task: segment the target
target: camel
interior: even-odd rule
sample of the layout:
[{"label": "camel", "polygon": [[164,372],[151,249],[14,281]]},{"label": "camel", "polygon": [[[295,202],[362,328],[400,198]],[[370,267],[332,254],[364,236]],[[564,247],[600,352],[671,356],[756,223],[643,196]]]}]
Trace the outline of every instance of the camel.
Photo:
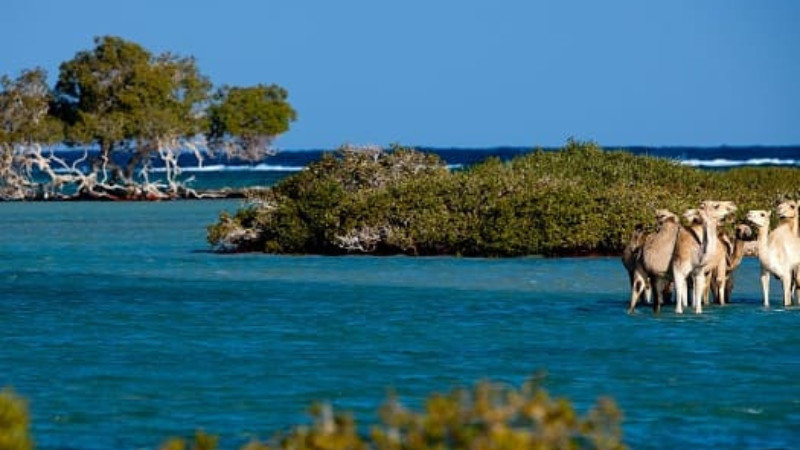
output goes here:
[{"label": "camel", "polygon": [[637,224],[630,238],[628,243],[623,250],[622,259],[623,265],[628,273],[632,296],[631,301],[632,309],[635,305],[643,292],[645,296],[645,300],[648,304],[652,303],[652,294],[648,277],[639,267],[637,263],[642,248],[648,235],[644,230],[642,224]]},{"label": "camel", "polygon": [[[698,209],[690,209],[684,212],[683,217],[689,225],[680,228],[676,245],[673,255],[672,266],[673,277],[677,277],[676,288],[677,292],[676,297],[676,310],[682,314],[682,308],[686,306],[688,297],[689,283],[693,283],[694,277],[690,277],[692,270],[692,262],[693,255],[701,253],[704,233],[709,230],[703,228],[704,224],[704,220]],[[682,261],[686,263],[682,265],[678,264]],[[676,275],[677,270],[682,275]],[[697,261],[695,266],[699,265],[699,261]],[[701,256],[693,256],[697,259]]]},{"label": "camel", "polygon": [[736,210],[735,203],[728,201],[703,201],[697,210],[688,210],[684,216],[691,221],[690,227],[680,227],[671,263],[673,279],[676,293],[676,313],[683,314],[683,309],[688,303],[688,280],[691,276],[692,287],[692,305],[696,313],[702,313],[702,299],[707,280],[707,275],[713,267],[717,267],[720,263],[717,249],[721,245],[717,235],[717,225],[728,214]]},{"label": "camel", "polygon": [[751,240],[752,230],[745,224],[740,224],[736,226],[733,239],[730,239],[725,233],[720,233],[719,238],[723,245],[725,256],[724,263],[714,268],[711,274],[704,297],[704,303],[708,305],[709,290],[714,292],[717,303],[722,305],[730,302],[731,295],[734,283],[733,275],[741,264],[745,253],[745,242]]},{"label": "camel", "polygon": [[629,275],[629,279],[633,282],[633,275],[636,265],[636,258],[647,236],[642,224],[637,224],[635,227],[627,244],[623,250],[622,259],[622,263]]},{"label": "camel", "polygon": [[[790,200],[779,204],[776,208],[779,218],[779,225],[783,223],[787,223],[795,236],[800,236],[800,215],[798,212],[798,202]],[[795,297],[800,303],[800,270],[793,270],[793,290],[795,293]]]},{"label": "camel", "polygon": [[658,312],[663,301],[663,295],[668,281],[671,258],[677,237],[678,231],[681,226],[676,215],[668,210],[660,209],[655,212],[659,230],[646,236],[637,255],[634,274],[645,281],[638,283],[632,282],[631,302],[629,312],[633,311],[642,292],[649,285],[654,311]]},{"label": "camel", "polygon": [[798,206],[797,202],[789,200],[781,203],[775,208],[781,221],[785,221],[790,224],[793,234],[800,235],[799,231],[800,225],[799,221],[800,217],[797,210]]},{"label": "camel", "polygon": [[[783,289],[783,306],[790,306],[792,285],[794,281],[794,272],[800,263],[800,239],[794,231],[792,221],[785,220],[778,224],[774,230],[769,230],[771,213],[764,210],[752,210],[747,213],[747,220],[754,224],[758,230],[758,257],[761,264],[761,281],[764,307],[769,307],[769,290],[770,274],[774,275],[781,281]],[[778,206],[778,215],[784,212],[783,204]]]},{"label": "camel", "polygon": [[[727,265],[728,251],[733,245],[730,239],[724,231],[718,229],[717,236],[718,243],[708,257],[708,262],[705,266],[705,285],[696,288],[702,290],[702,303],[708,306],[712,283],[714,286],[714,296],[718,303],[725,304],[724,292],[727,281]],[[690,225],[689,229],[697,239],[702,233],[703,220],[698,209],[690,209],[685,212],[684,217]],[[694,278],[688,284],[694,293],[695,287],[693,284]]]},{"label": "camel", "polygon": [[[792,231],[792,235],[796,236],[800,236],[800,223],[797,222],[800,220],[800,213],[798,210],[798,203],[792,200],[788,200],[781,203],[775,208],[779,219],[778,225],[786,224]],[[800,269],[796,269],[792,271],[792,289],[798,302],[800,302]]]}]

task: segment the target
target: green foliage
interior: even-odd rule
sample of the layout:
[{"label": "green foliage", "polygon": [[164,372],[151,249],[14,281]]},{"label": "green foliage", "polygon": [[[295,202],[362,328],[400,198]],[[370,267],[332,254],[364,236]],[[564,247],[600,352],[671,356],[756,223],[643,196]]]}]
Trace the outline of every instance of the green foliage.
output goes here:
[{"label": "green foliage", "polygon": [[636,224],[654,224],[653,211],[662,207],[679,213],[706,199],[734,200],[739,206],[740,219],[748,209],[765,209],[782,199],[800,196],[800,170],[785,168],[747,168],[715,172],[686,167],[673,160],[634,155],[623,151],[605,151],[593,143],[570,141],[559,151],[536,151],[504,163],[495,157],[462,171],[447,171],[437,157],[397,146],[389,150],[344,148],[336,154],[328,154],[301,173],[287,179],[259,197],[263,202],[246,207],[248,222],[234,219],[209,226],[209,243],[219,249],[228,230],[255,228],[259,242],[247,244],[233,250],[261,249],[269,252],[334,254],[347,253],[490,256],[618,254]]},{"label": "green foliage", "polygon": [[218,437],[208,434],[201,430],[198,430],[195,434],[194,440],[190,448],[187,445],[187,441],[181,438],[174,438],[167,441],[160,447],[160,450],[185,450],[189,449],[194,450],[216,450],[218,443]]},{"label": "green foliage", "polygon": [[[210,80],[200,73],[194,58],[166,53],[155,55],[137,43],[113,36],[95,37],[94,48],[77,52],[74,57],[60,65],[58,80],[53,91],[47,86],[45,72],[40,69],[26,71],[15,81],[4,75],[0,83],[0,199],[62,197],[64,191],[77,192],[76,196],[90,198],[168,198],[197,195],[180,181],[179,153],[185,149],[193,150],[198,159],[221,148],[234,156],[255,159],[263,157],[273,137],[288,130],[290,122],[296,119],[296,113],[287,100],[288,92],[279,86],[260,84],[254,87],[222,87],[212,99]],[[42,145],[60,142],[100,148],[99,155],[92,157],[90,170],[72,166],[53,155],[44,155]],[[165,166],[163,179],[150,180],[152,160],[160,160]],[[33,169],[50,178],[49,183],[31,182]]]},{"label": "green foliage", "polygon": [[26,401],[16,396],[10,389],[6,389],[0,392],[0,450],[28,450],[34,447],[33,441],[29,429],[29,419]]},{"label": "green foliage", "polygon": [[[335,254],[345,252],[348,246],[366,246],[375,252],[396,252],[394,242],[408,242],[403,234],[412,220],[408,208],[416,205],[394,203],[390,192],[412,198],[418,194],[402,186],[413,178],[447,177],[447,170],[439,158],[396,146],[390,153],[378,149],[345,147],[335,154],[328,154],[305,170],[283,181],[269,191],[258,196],[232,218],[223,216],[218,224],[209,227],[209,242],[217,248],[227,249],[227,229],[238,235],[255,224],[259,243],[247,243],[248,248],[259,247],[267,251],[282,253],[303,253],[318,252]],[[405,207],[402,211],[391,211],[392,205]],[[372,244],[381,246],[373,249]]]},{"label": "green foliage", "polygon": [[[276,435],[269,443],[253,441],[243,446],[242,450],[265,450],[269,448],[301,449],[429,449],[434,448],[527,449],[624,449],[620,424],[623,416],[611,399],[601,399],[586,415],[580,416],[567,399],[551,398],[538,384],[537,379],[531,379],[518,389],[504,384],[483,382],[470,389],[457,389],[445,395],[435,394],[428,397],[423,411],[414,411],[403,406],[394,395],[390,395],[379,411],[380,422],[372,426],[368,435],[362,434],[351,414],[335,412],[329,404],[321,403],[311,406],[312,425],[296,425],[288,432]],[[27,450],[33,448],[26,403],[8,390],[0,392],[0,450]],[[164,450],[214,450],[218,447],[219,438],[203,431],[197,431],[192,442],[179,438],[168,439],[160,448]]]},{"label": "green foliage", "polygon": [[[310,425],[296,426],[286,433],[275,436],[268,444],[256,441],[247,444],[241,449],[252,450],[272,448],[306,450],[369,449],[391,450],[440,449],[482,449],[486,450],[517,449],[625,449],[620,424],[622,416],[612,399],[602,399],[585,415],[578,414],[567,399],[552,398],[533,381],[528,381],[520,389],[497,383],[483,382],[470,389],[457,389],[447,394],[434,394],[429,396],[422,411],[414,411],[404,406],[391,394],[379,411],[380,422],[372,427],[367,435],[362,434],[351,414],[335,412],[329,404],[314,404],[310,411],[313,420]],[[214,449],[217,441],[203,433],[197,433],[193,449]],[[180,450],[186,449],[186,441],[173,438],[161,449]]]},{"label": "green foliage", "polygon": [[46,83],[46,72],[42,69],[25,70],[15,79],[5,76],[0,77],[0,198],[24,198],[34,185],[31,179],[31,172],[35,162],[27,154],[39,152],[42,144],[49,144],[60,140],[63,135],[63,127],[60,121],[51,115],[49,105],[52,100],[52,95]]},{"label": "green foliage", "polygon": [[208,108],[209,124],[208,138],[212,145],[219,147],[235,146],[243,150],[238,153],[251,160],[261,159],[274,137],[287,131],[290,122],[296,120],[296,112],[287,101],[288,92],[279,86],[261,84],[251,87],[223,87],[215,94],[214,103]]},{"label": "green foliage", "polygon": [[155,56],[138,44],[113,36],[95,38],[95,48],[90,51],[79,51],[72,60],[62,63],[55,89],[58,113],[67,124],[70,138],[80,143],[97,143],[105,153],[123,141],[137,140],[143,146],[157,147],[157,141],[200,132],[200,122],[196,114],[202,102],[207,99],[210,83],[199,72],[193,59],[166,54]]},{"label": "green foliage", "polygon": [[52,100],[52,95],[46,81],[46,72],[40,68],[23,71],[16,79],[12,79],[7,76],[0,77],[0,144],[9,148],[15,145],[46,144],[60,140],[62,128],[57,120],[49,114],[49,105]]}]

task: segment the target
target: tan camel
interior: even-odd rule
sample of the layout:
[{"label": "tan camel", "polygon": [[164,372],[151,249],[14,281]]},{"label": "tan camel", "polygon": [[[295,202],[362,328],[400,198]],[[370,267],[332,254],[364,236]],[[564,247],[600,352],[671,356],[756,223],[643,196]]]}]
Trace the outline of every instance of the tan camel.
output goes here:
[{"label": "tan camel", "polygon": [[632,283],[633,275],[636,265],[636,259],[639,252],[642,247],[647,236],[642,224],[637,224],[631,235],[630,239],[623,250],[622,257],[622,263],[629,275],[629,278]]},{"label": "tan camel", "polygon": [[648,235],[641,224],[637,224],[631,235],[630,239],[623,250],[622,259],[622,263],[628,273],[631,290],[631,305],[635,306],[643,292],[645,296],[645,300],[648,304],[652,303],[652,294],[648,277],[637,263],[637,261],[640,256],[642,248]]},{"label": "tan camel", "polygon": [[[702,251],[701,246],[703,242],[704,225],[704,221],[698,209],[689,209],[684,212],[683,217],[688,225],[679,231],[678,238],[672,263],[673,277],[677,266],[676,261],[680,261],[685,262],[685,265],[680,267],[681,273],[686,274],[680,277],[678,284],[679,294],[676,296],[676,308],[682,312],[682,308],[687,306],[689,289],[694,289],[693,285],[694,277],[690,276],[692,269],[691,260],[693,256]],[[715,261],[717,257],[716,253],[712,257]],[[683,303],[678,305],[677,302]]]},{"label": "tan camel", "polygon": [[703,201],[697,210],[690,210],[686,212],[685,216],[691,223],[689,227],[680,227],[672,259],[672,272],[676,295],[676,313],[683,313],[683,308],[688,306],[688,280],[691,276],[692,287],[692,306],[697,314],[702,312],[702,299],[707,281],[707,274],[719,264],[717,249],[720,244],[717,234],[717,225],[728,214],[736,210],[735,203],[728,201]]},{"label": "tan camel", "polygon": [[[800,237],[800,206],[797,201],[791,200],[783,202],[777,206],[776,210],[779,217],[779,224],[786,223],[790,225],[794,235]],[[793,271],[793,291],[798,302],[800,303],[800,266]]]},{"label": "tan camel", "polygon": [[[800,239],[794,232],[791,221],[783,221],[773,231],[769,230],[771,213],[764,210],[753,210],[748,212],[747,219],[758,228],[758,257],[761,264],[761,281],[764,307],[769,307],[769,290],[770,274],[774,275],[781,281],[783,290],[783,303],[785,307],[791,305],[791,292],[794,279],[794,271],[800,263]],[[783,209],[779,207],[779,215]]]},{"label": "tan camel", "polygon": [[629,312],[633,311],[642,292],[649,285],[654,311],[658,312],[663,302],[663,298],[667,285],[671,260],[678,232],[681,227],[677,215],[665,209],[660,209],[655,212],[659,229],[654,233],[647,235],[636,259],[636,265],[634,273],[641,277],[646,282],[632,283],[631,302],[629,308]]},{"label": "tan camel", "polygon": [[[800,236],[800,212],[798,212],[798,202],[791,200],[780,203],[776,208],[779,219],[779,224],[787,223],[791,227],[792,233],[796,236]],[[800,302],[800,270],[793,270],[793,290],[795,294],[795,298]]]},{"label": "tan camel", "polygon": [[717,303],[722,304],[726,304],[730,302],[731,294],[733,289],[734,281],[733,275],[741,264],[745,253],[745,243],[752,239],[752,230],[745,224],[736,225],[733,240],[724,233],[720,233],[719,239],[723,246],[725,254],[724,263],[718,266],[711,272],[708,285],[707,283],[708,288],[704,294],[704,303],[708,304],[709,290],[714,292]]},{"label": "tan camel", "polygon": [[798,231],[799,227],[798,219],[800,218],[798,214],[798,205],[796,201],[789,200],[781,203],[776,207],[776,211],[781,222],[782,221],[786,221],[790,226],[794,235],[799,235]]},{"label": "tan camel", "polygon": [[[733,243],[724,231],[718,229],[717,234],[717,240],[718,244],[709,256],[709,260],[705,267],[705,285],[697,288],[702,290],[702,301],[704,305],[709,305],[710,293],[714,284],[713,291],[716,301],[721,304],[725,304],[725,299],[724,294],[727,281],[727,265],[728,251],[732,248]],[[690,209],[683,215],[690,224],[690,227],[695,236],[699,236],[702,231],[703,220],[699,213],[699,210],[694,209]],[[691,279],[690,286],[694,293],[695,287]]]}]

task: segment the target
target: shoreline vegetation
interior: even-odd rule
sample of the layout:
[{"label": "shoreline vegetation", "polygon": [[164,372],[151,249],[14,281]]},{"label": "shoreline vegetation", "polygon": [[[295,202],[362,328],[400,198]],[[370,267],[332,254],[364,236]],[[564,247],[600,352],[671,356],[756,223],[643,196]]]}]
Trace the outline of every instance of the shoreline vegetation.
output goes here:
[{"label": "shoreline vegetation", "polygon": [[[48,85],[46,72],[40,68],[25,70],[16,78],[0,76],[0,200],[69,199],[154,200],[223,195],[214,192],[200,193],[189,187],[181,177],[180,154],[190,151],[200,165],[205,158],[223,155],[245,161],[260,160],[274,151],[270,146],[275,137],[287,131],[298,115],[288,102],[288,92],[276,84],[241,87],[224,85],[212,90],[212,83],[199,69],[194,58],[169,53],[153,54],[138,44],[113,36],[96,37],[94,49],[77,52],[72,59],[61,64],[55,86]],[[51,149],[57,146],[84,148],[83,157],[69,163]]]},{"label": "shoreline vegetation", "polygon": [[[378,421],[365,428],[357,424],[352,415],[337,411],[328,403],[316,403],[308,410],[313,421],[309,424],[296,424],[286,431],[278,432],[269,441],[252,440],[239,448],[250,450],[265,450],[269,448],[294,449],[398,449],[465,448],[500,449],[518,448],[623,449],[622,413],[611,398],[600,398],[586,414],[579,414],[569,399],[551,397],[540,385],[540,376],[529,379],[519,388],[502,383],[487,381],[480,382],[470,389],[455,389],[446,394],[431,394],[425,400],[422,410],[418,411],[405,407],[394,394],[389,394],[378,410]],[[34,448],[34,438],[31,433],[27,402],[8,388],[0,392],[0,449],[28,450]],[[199,429],[192,439],[170,438],[159,447],[163,450],[183,450],[188,448],[210,450],[219,448],[219,437]]]},{"label": "shoreline vegetation", "polygon": [[655,229],[655,209],[682,212],[709,198],[734,201],[739,208],[723,227],[733,229],[750,209],[768,209],[782,200],[797,198],[800,193],[800,169],[783,167],[745,167],[722,171],[709,171],[685,166],[674,160],[601,149],[596,143],[570,140],[557,151],[536,150],[504,162],[495,157],[461,170],[448,170],[441,158],[397,145],[387,148],[345,146],[265,190],[248,193],[245,204],[232,214],[223,211],[216,223],[209,226],[207,238],[214,251],[336,255],[348,254],[489,257],[542,256],[619,256],[637,224],[647,230]]}]

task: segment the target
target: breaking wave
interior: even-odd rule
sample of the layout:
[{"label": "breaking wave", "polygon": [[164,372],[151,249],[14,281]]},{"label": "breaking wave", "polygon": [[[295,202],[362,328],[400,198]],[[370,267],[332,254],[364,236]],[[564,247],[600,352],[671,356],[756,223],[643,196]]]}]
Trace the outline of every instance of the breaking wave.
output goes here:
[{"label": "breaking wave", "polygon": [[681,161],[682,164],[694,167],[707,168],[729,168],[751,166],[800,166],[800,160],[796,159],[764,158],[756,158],[745,160],[735,160],[723,158],[709,159],[711,160],[695,159],[689,159]]}]

